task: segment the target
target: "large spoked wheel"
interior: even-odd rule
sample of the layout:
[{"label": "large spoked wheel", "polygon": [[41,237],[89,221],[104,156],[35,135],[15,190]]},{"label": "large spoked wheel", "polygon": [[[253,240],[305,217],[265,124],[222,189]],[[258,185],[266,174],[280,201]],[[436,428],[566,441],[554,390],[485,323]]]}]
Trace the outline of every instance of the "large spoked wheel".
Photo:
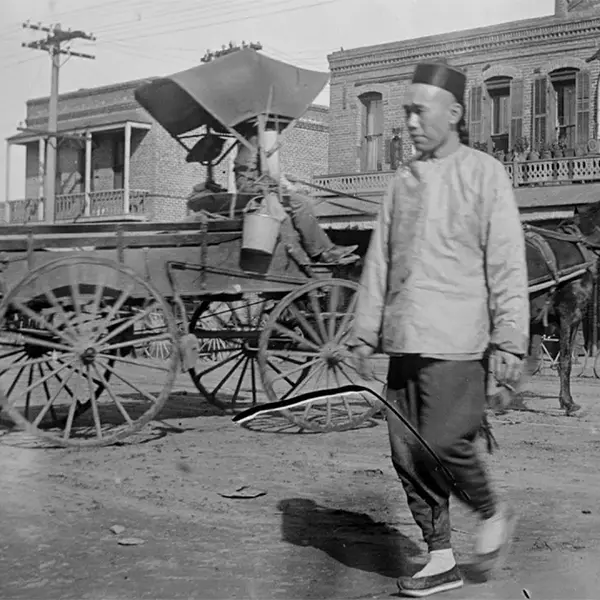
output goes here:
[{"label": "large spoked wheel", "polygon": [[[177,374],[180,352],[173,352],[167,360],[148,360],[143,351],[150,343],[164,341],[176,347],[178,334],[171,309],[161,295],[133,271],[110,260],[74,257],[51,262],[31,272],[7,294],[0,305],[0,385],[5,395],[1,415],[7,413],[16,425],[63,446],[84,446],[107,445],[138,431],[160,411],[167,399]],[[137,326],[158,310],[165,318],[159,334]]]},{"label": "large spoked wheel", "polygon": [[[353,384],[360,385],[381,393],[386,363],[383,356],[374,357],[377,380],[365,381],[356,370],[346,347],[356,308],[358,285],[350,280],[330,279],[312,282],[286,296],[271,313],[260,338],[258,359],[264,391],[271,402],[293,398],[297,396],[326,389],[334,389]],[[340,431],[355,428],[372,418],[381,408],[371,394],[354,394],[346,396],[318,399],[309,404],[281,411],[282,415],[302,429],[318,432]]]},{"label": "large spoked wheel", "polygon": [[190,320],[189,332],[195,335],[199,344],[198,360],[189,373],[196,387],[210,403],[222,409],[235,411],[239,408],[256,404],[258,400],[258,373],[257,369],[258,339],[263,326],[276,303],[274,299],[255,294],[235,297],[207,298],[201,302]]}]

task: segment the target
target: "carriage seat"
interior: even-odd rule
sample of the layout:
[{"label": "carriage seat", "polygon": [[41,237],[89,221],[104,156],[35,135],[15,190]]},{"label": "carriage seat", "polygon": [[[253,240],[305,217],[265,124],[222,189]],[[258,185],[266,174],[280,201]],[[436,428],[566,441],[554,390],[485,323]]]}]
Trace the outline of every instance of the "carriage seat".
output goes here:
[{"label": "carriage seat", "polygon": [[[197,193],[189,197],[187,204],[188,209],[193,212],[197,212],[204,211],[228,217],[231,203],[234,199],[233,197],[236,196],[235,200],[234,215],[238,217],[242,216],[244,209],[250,200],[258,195],[244,193],[238,194],[234,194],[227,192],[215,192],[206,191]],[[281,200],[285,207],[289,201],[289,197],[285,196]]]}]

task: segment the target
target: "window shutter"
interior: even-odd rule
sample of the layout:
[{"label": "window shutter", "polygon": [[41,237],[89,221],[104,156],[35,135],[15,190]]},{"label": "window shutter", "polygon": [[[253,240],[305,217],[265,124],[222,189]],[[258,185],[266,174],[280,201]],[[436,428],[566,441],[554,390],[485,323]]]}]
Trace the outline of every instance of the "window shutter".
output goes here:
[{"label": "window shutter", "polygon": [[384,143],[385,151],[385,155],[384,162],[389,165],[391,162],[391,138],[387,138]]},{"label": "window shutter", "polygon": [[492,101],[485,85],[481,87],[481,109],[482,113],[481,130],[481,142],[487,145],[488,151],[491,152],[493,148],[493,144],[491,136],[492,134]]},{"label": "window shutter", "polygon": [[541,76],[534,79],[532,86],[532,95],[533,101],[532,112],[533,118],[531,148],[539,151],[546,140],[547,106],[547,76]]},{"label": "window shutter", "polygon": [[524,81],[521,79],[514,79],[511,81],[510,92],[510,122],[509,145],[509,149],[513,147],[517,139],[523,136],[524,93]]},{"label": "window shutter", "polygon": [[557,141],[558,135],[558,115],[557,111],[558,107],[557,93],[550,79],[548,77],[547,84],[547,116],[546,139],[549,142]]},{"label": "window shutter", "polygon": [[590,125],[590,73],[586,70],[582,70],[577,73],[576,85],[577,107],[577,143],[587,143],[590,137],[589,129]]},{"label": "window shutter", "polygon": [[480,142],[482,137],[482,86],[473,86],[470,91],[469,98],[469,137],[471,145],[475,142]]}]

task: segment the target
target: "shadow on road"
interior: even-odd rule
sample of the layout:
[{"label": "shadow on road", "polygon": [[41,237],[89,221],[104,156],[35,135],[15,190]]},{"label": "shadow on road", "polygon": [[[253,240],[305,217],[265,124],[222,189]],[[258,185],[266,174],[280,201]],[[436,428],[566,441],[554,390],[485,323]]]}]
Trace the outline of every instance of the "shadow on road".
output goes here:
[{"label": "shadow on road", "polygon": [[421,553],[419,547],[406,536],[385,524],[376,522],[366,514],[324,507],[309,499],[294,498],[283,500],[277,505],[282,514],[281,528],[283,541],[299,546],[311,546],[324,552],[335,560],[348,567],[378,574],[386,577],[395,578],[407,574],[407,569],[413,571],[408,560]]}]

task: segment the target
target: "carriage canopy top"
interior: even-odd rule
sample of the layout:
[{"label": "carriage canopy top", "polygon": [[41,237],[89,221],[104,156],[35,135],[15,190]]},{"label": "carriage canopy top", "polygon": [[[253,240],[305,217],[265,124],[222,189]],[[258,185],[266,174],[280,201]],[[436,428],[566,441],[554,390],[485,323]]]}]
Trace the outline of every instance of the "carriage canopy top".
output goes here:
[{"label": "carriage canopy top", "polygon": [[291,121],[301,117],[327,83],[329,74],[300,68],[268,57],[252,49],[244,49],[215,59],[211,62],[146,83],[135,90],[135,98],[171,135],[177,137],[207,125],[217,131],[223,131],[262,115]]}]

